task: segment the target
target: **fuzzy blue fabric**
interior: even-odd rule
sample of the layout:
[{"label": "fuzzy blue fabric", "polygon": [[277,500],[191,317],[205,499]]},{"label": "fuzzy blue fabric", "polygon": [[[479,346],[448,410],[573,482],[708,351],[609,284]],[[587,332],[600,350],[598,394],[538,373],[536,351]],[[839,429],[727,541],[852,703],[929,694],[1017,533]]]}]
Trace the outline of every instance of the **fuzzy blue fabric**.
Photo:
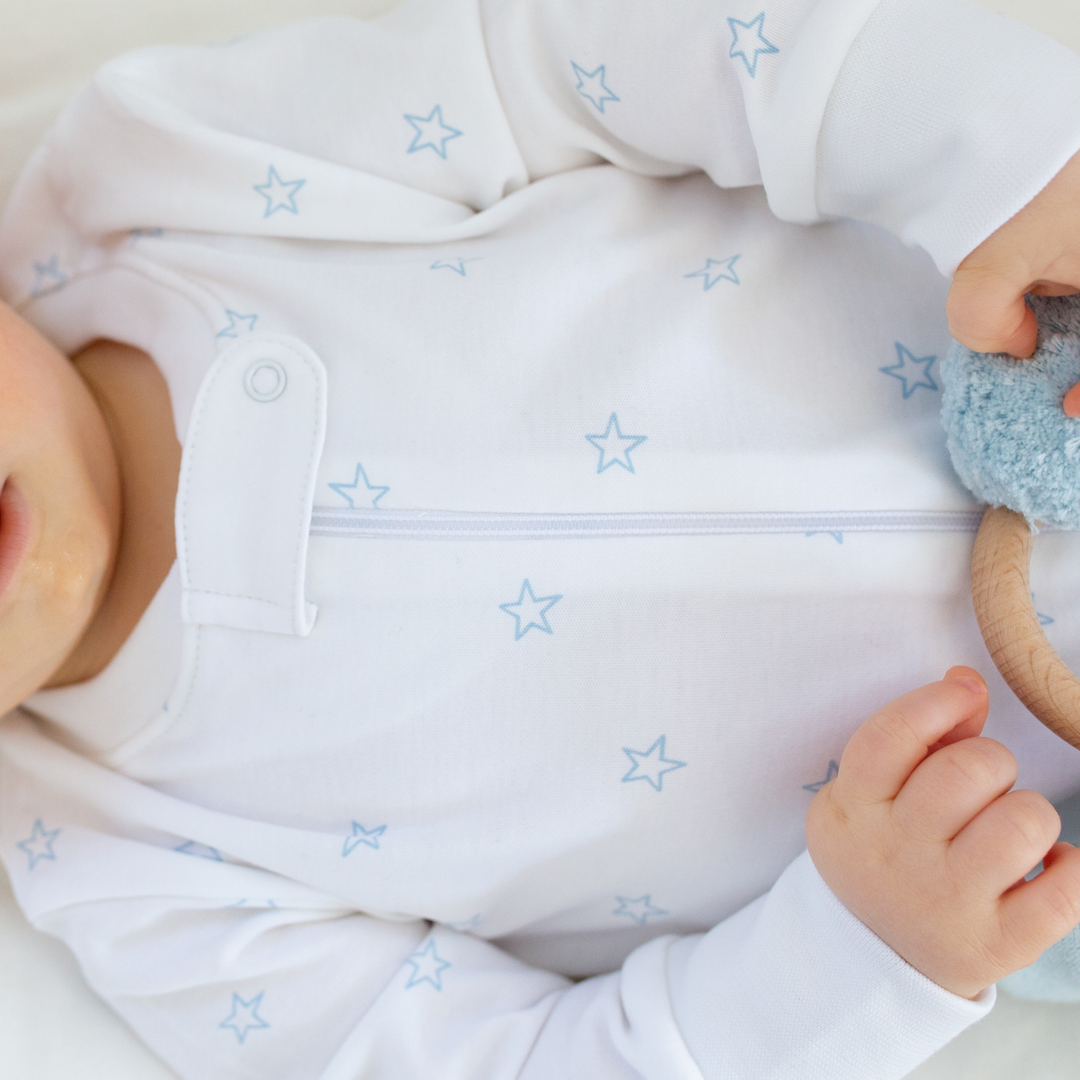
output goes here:
[{"label": "fuzzy blue fabric", "polygon": [[1000,981],[998,986],[1014,996],[1037,1000],[1061,1002],[1080,1002],[1080,928],[1073,930],[1060,941],[1045,951],[1033,965],[1018,971]]},{"label": "fuzzy blue fabric", "polygon": [[1080,530],[1080,419],[1066,418],[1061,405],[1065,393],[1080,380],[1080,296],[1056,298],[1028,297],[1040,324],[1039,347],[1033,358],[1021,362],[1004,355],[975,353],[955,342],[940,368],[943,382],[942,418],[953,463],[962,481],[981,500],[994,506],[1005,505],[1030,520]]}]

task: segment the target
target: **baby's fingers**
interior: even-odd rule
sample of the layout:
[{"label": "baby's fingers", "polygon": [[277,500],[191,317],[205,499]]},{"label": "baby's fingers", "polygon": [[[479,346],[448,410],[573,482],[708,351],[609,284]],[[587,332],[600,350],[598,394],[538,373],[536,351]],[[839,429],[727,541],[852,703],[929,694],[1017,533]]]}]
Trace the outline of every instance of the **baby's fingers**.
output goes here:
[{"label": "baby's fingers", "polygon": [[988,705],[985,683],[973,668],[951,668],[945,680],[922,687],[898,698],[869,718],[853,735],[842,755],[838,777],[834,783],[833,797],[841,801],[850,800],[857,803],[873,803],[893,799],[915,769],[926,757],[930,749],[961,727],[965,736],[977,735],[985,721]]},{"label": "baby's fingers", "polygon": [[1040,953],[1063,937],[1080,922],[1080,850],[1067,843],[1056,843],[1044,857],[1044,871],[1030,881],[1020,884],[1006,893],[999,902],[999,917],[1003,933],[1023,951],[1026,946],[1028,953],[1019,961],[1022,966],[1032,963]]},{"label": "baby's fingers", "polygon": [[1061,832],[1060,818],[1050,803],[1038,793],[1030,790],[1014,790],[996,799],[957,834],[950,845],[948,859],[954,878],[985,898],[999,897],[1034,868],[1050,849]]},{"label": "baby's fingers", "polygon": [[1018,358],[1030,357],[1036,349],[1038,330],[1036,316],[1023,297],[1031,282],[1010,277],[994,268],[964,262],[957,271],[946,303],[950,333],[962,344],[977,352],[993,353],[1004,352]]},{"label": "baby's fingers", "polygon": [[923,841],[938,842],[951,840],[991,803],[1010,790],[1017,779],[1018,769],[1016,758],[1003,744],[987,738],[966,738],[932,754],[917,767],[895,799],[893,807],[893,820],[910,836]]}]

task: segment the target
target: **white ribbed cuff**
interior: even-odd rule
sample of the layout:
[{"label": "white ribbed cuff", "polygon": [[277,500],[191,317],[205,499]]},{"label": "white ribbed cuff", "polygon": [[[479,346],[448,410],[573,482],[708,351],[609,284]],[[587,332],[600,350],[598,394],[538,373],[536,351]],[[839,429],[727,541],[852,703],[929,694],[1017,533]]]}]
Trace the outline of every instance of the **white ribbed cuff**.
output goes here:
[{"label": "white ribbed cuff", "polygon": [[679,940],[669,950],[669,978],[675,1018],[706,1080],[898,1080],[991,1009],[997,996],[992,986],[972,1002],[948,992],[912,967],[845,908],[826,885],[805,851],[781,876],[771,891],[707,933]]}]

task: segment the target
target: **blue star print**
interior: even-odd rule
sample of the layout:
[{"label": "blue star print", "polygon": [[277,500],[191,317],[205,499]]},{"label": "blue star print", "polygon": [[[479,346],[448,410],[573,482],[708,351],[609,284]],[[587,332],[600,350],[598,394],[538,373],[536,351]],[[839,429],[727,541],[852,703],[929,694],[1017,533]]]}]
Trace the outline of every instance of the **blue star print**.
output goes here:
[{"label": "blue star print", "polygon": [[158,227],[153,228],[136,228],[129,230],[129,235],[133,244],[144,238],[159,238],[164,235],[165,229]]},{"label": "blue star print", "polygon": [[425,148],[432,148],[442,159],[447,159],[446,143],[455,138],[462,136],[462,132],[444,123],[440,105],[436,105],[428,117],[423,117],[406,114],[405,118],[416,131],[416,135],[408,150],[411,154]]},{"label": "blue star print", "polygon": [[562,598],[561,594],[537,598],[527,578],[524,582],[517,602],[499,605],[501,609],[514,617],[516,621],[515,640],[520,640],[530,629],[534,627],[548,634],[554,634],[545,614]]},{"label": "blue star print", "polygon": [[827,774],[824,780],[802,786],[804,790],[814,793],[818,792],[838,775],[838,765],[836,761],[830,760],[828,767]]},{"label": "blue star print", "polygon": [[601,435],[586,435],[587,440],[600,450],[600,456],[597,472],[602,473],[613,465],[619,465],[631,473],[635,471],[629,456],[634,449],[646,440],[647,436],[624,436],[621,431],[616,413],[611,413],[605,432]]},{"label": "blue star print", "polygon": [[647,751],[642,752],[623,747],[623,752],[631,759],[632,767],[622,779],[623,783],[645,779],[657,792],[662,790],[663,778],[666,773],[685,767],[687,763],[665,758],[666,744],[666,736],[660,736]]},{"label": "blue star print", "polygon": [[741,57],[751,77],[756,77],[756,69],[759,55],[776,53],[780,50],[763,36],[764,11],[747,23],[729,17],[728,21],[733,35],[733,40],[729,54],[730,58]]},{"label": "blue star print", "polygon": [[843,532],[829,531],[823,533],[818,531],[810,531],[805,534],[807,538],[822,535],[826,535],[830,536],[839,544],[843,545]]},{"label": "blue star print", "polygon": [[34,260],[33,266],[35,274],[35,279],[30,292],[31,297],[36,298],[57,290],[67,282],[67,274],[59,268],[59,256],[54,254],[46,264]]},{"label": "blue star print", "polygon": [[577,64],[572,61],[572,67],[579,80],[576,87],[579,94],[591,102],[601,113],[605,112],[606,103],[610,101],[617,102],[621,99],[606,86],[606,65],[601,65],[592,72],[588,72]]},{"label": "blue star print", "polygon": [[357,822],[352,821],[352,835],[345,839],[342,856],[346,857],[361,844],[366,845],[375,849],[379,849],[379,839],[385,832],[387,828],[385,824],[369,830],[365,828]]},{"label": "blue star print", "polygon": [[[1045,626],[1053,624],[1055,620],[1051,616],[1036,612],[1040,626]],[[1033,592],[1031,595],[1033,605],[1035,601],[1035,594]]]},{"label": "blue star print", "polygon": [[193,841],[188,841],[174,848],[176,852],[195,857],[199,857],[213,861],[224,862],[223,858],[220,853],[216,848]]},{"label": "blue star print", "polygon": [[17,846],[28,856],[28,869],[33,871],[38,862],[45,860],[55,861],[57,857],[52,846],[62,829],[46,830],[41,820],[37,819],[34,823],[31,835],[25,840],[18,842]]},{"label": "blue star print", "polygon": [[903,396],[906,401],[920,386],[936,392],[940,388],[929,372],[931,366],[938,357],[934,355],[918,358],[898,341],[895,346],[897,351],[898,364],[878,369],[884,373],[903,382]]},{"label": "blue star print", "polygon": [[429,940],[426,946],[423,950],[413,954],[407,961],[413,968],[405,988],[408,989],[425,981],[431,983],[436,989],[441,991],[441,972],[453,965],[438,956],[434,940]]},{"label": "blue star print", "polygon": [[640,925],[644,925],[650,917],[656,917],[669,914],[670,913],[651,904],[651,895],[647,894],[641,897],[632,899],[616,896],[616,900],[620,902],[620,907],[612,912],[613,915],[628,917]]},{"label": "blue star print", "polygon": [[260,993],[250,1001],[242,999],[239,994],[234,993],[232,999],[232,1013],[218,1026],[224,1029],[232,1029],[240,1043],[244,1042],[249,1031],[253,1030],[269,1028],[270,1024],[258,1015],[258,1010],[261,1004],[264,994]]},{"label": "blue star print", "polygon": [[296,204],[296,195],[306,182],[306,178],[284,182],[277,173],[275,167],[271,166],[269,170],[268,180],[265,184],[255,185],[254,189],[266,199],[264,217],[268,217],[282,209],[294,214],[299,214],[299,209]]},{"label": "blue star print", "polygon": [[[700,277],[704,278],[704,291],[708,291],[721,280],[728,280],[739,286],[741,282],[734,268],[734,264],[740,259],[742,255],[736,255],[725,260],[716,260],[708,258],[705,267],[695,272],[684,275],[685,278],[693,278]],[[722,267],[722,271],[717,271],[713,267]]]},{"label": "blue star print", "polygon": [[230,324],[216,334],[216,338],[238,338],[241,332],[249,333],[254,331],[258,317],[257,313],[246,315],[227,309],[226,314]]},{"label": "blue star print", "polygon": [[437,261],[431,265],[430,269],[435,270],[444,269],[448,269],[458,274],[463,277],[467,276],[465,267],[468,262],[483,261],[478,258],[465,259],[460,257],[456,262]]},{"label": "blue star print", "polygon": [[[346,499],[350,508],[356,508],[358,502],[362,505],[369,503],[372,508],[378,508],[378,501],[389,492],[390,487],[371,484],[362,465],[357,463],[354,481],[350,484],[340,483],[329,483],[329,487]],[[362,479],[364,487],[359,487]]]}]

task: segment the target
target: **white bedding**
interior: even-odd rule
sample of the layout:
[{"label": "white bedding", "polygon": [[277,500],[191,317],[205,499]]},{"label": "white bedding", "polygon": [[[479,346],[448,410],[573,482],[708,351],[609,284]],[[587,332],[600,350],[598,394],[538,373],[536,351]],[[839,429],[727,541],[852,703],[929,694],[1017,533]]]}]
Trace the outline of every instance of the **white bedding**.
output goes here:
[{"label": "white bedding", "polygon": [[[322,14],[374,15],[395,5],[393,0],[154,0],[37,0],[32,4],[7,3],[0,43],[0,200],[4,200],[28,154],[74,88],[108,57],[146,44],[220,41],[303,16]],[[74,962],[62,945],[29,929],[16,906],[0,869],[0,1077],[9,1080],[169,1080],[173,1074],[159,1063],[83,984]],[[1080,1005],[1039,1005],[1002,996],[994,1012],[914,1073],[917,1080],[1073,1080],[1080,1075]],[[1080,4],[1075,0],[981,0],[984,6],[1028,22],[1080,51]],[[1080,840],[1080,802],[1070,812],[1065,834]]]}]

